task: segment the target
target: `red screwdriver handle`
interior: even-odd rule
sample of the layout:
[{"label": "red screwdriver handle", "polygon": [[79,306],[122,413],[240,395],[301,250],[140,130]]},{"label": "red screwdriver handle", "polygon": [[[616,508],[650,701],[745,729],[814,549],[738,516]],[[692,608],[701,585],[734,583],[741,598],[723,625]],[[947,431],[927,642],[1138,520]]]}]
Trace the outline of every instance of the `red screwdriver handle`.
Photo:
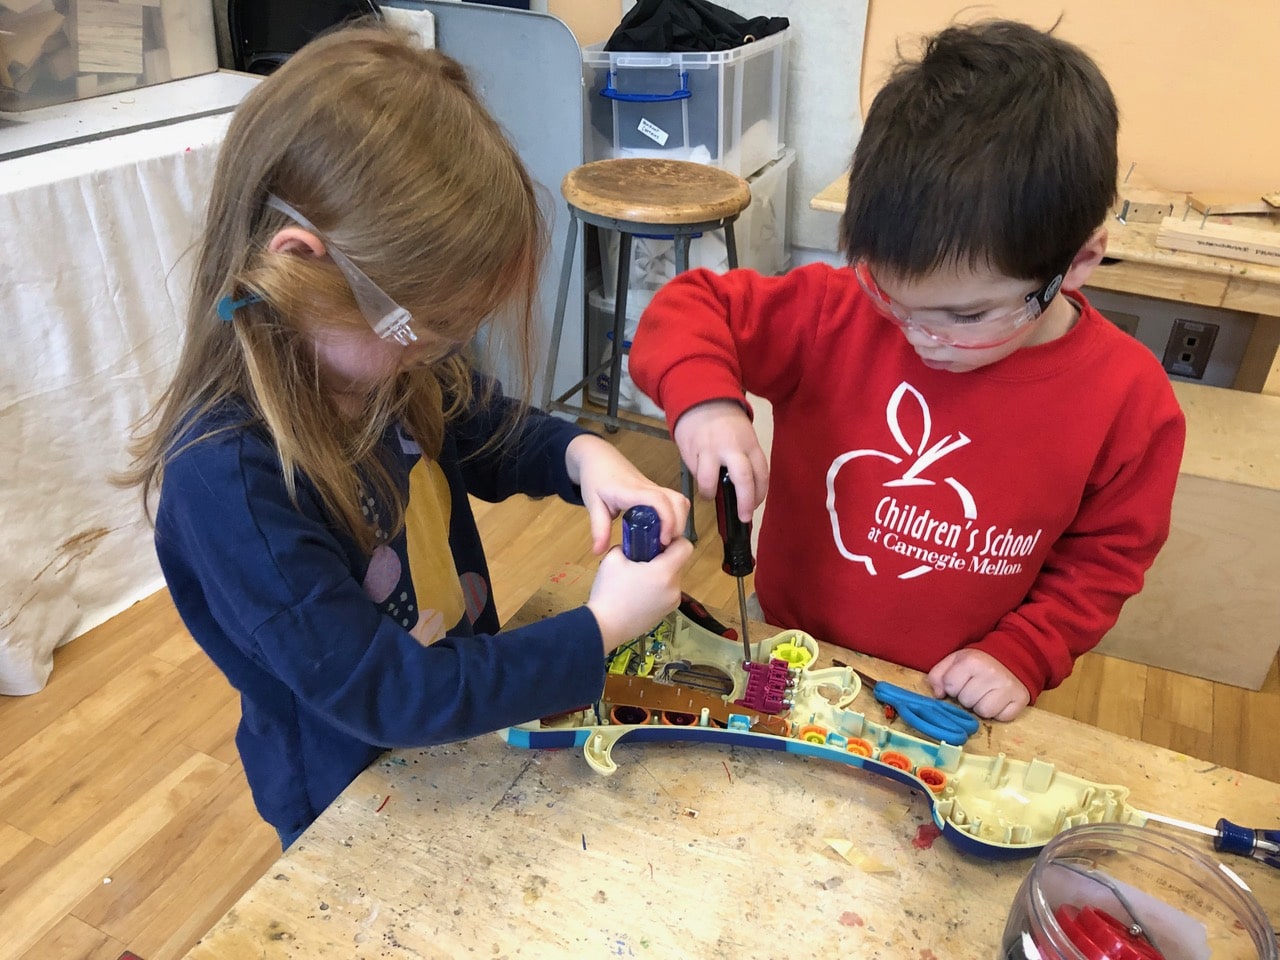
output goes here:
[{"label": "red screwdriver handle", "polygon": [[740,520],[738,513],[738,503],[736,490],[729,476],[727,468],[721,466],[715,499],[718,530],[724,546],[723,571],[735,577],[745,577],[754,571],[754,560],[751,549],[752,523]]}]

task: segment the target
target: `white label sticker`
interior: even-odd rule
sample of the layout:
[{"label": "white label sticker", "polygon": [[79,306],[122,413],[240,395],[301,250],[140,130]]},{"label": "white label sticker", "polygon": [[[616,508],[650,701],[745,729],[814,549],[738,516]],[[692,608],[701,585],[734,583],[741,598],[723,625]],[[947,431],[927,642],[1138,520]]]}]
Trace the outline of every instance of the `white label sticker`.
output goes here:
[{"label": "white label sticker", "polygon": [[647,119],[642,118],[637,128],[639,132],[656,142],[659,146],[665,146],[670,135],[665,131],[651,122]]}]

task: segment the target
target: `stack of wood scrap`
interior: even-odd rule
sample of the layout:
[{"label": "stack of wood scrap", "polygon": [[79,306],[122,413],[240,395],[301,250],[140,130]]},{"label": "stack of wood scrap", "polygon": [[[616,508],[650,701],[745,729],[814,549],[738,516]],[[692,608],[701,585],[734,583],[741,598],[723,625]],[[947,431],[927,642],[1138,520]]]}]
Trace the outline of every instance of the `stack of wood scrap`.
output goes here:
[{"label": "stack of wood scrap", "polygon": [[1158,247],[1229,259],[1280,267],[1280,192],[1255,196],[1204,192],[1194,192],[1187,195],[1189,210],[1199,214],[1180,218],[1170,217],[1162,220],[1155,242]]},{"label": "stack of wood scrap", "polygon": [[21,110],[213,71],[217,68],[212,5],[208,0],[0,0],[0,109]]}]

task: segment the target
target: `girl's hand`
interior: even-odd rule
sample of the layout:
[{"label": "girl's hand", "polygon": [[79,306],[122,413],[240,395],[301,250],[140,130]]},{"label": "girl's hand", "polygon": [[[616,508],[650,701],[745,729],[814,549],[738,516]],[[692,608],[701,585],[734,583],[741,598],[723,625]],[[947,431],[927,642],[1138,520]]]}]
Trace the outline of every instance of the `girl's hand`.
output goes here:
[{"label": "girl's hand", "polygon": [[754,510],[764,499],[768,486],[768,463],[747,413],[738,402],[727,400],[713,400],[693,406],[681,416],[673,431],[673,437],[684,461],[695,478],[696,487],[703,497],[711,500],[715,496],[721,464],[726,467],[737,494],[739,519],[745,523],[751,521]]},{"label": "girl's hand", "polygon": [[933,694],[939,698],[949,695],[981,717],[1010,722],[1030,703],[1029,691],[1006,667],[988,653],[974,649],[961,649],[943,658],[927,675]]},{"label": "girl's hand", "polygon": [[609,548],[613,519],[632,506],[645,505],[653,507],[661,520],[661,541],[665,547],[678,538],[685,524],[690,506],[689,501],[680,493],[655,483],[645,476],[608,442],[593,434],[583,434],[573,439],[566,448],[566,464],[570,478],[581,488],[583,500],[589,515],[594,554],[602,554]]},{"label": "girl's hand", "polygon": [[586,605],[594,615],[600,628],[606,655],[621,645],[648,632],[666,615],[679,605],[681,597],[681,573],[692,556],[693,546],[686,538],[678,537],[650,562],[633,562],[626,559],[619,547],[614,547],[602,558]]}]

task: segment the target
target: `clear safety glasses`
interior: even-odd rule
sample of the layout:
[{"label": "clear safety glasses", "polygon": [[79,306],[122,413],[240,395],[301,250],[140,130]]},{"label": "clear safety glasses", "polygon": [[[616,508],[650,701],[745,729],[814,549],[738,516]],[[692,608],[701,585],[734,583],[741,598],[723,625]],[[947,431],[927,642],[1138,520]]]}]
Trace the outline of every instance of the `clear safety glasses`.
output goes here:
[{"label": "clear safety glasses", "polygon": [[[325,248],[330,258],[343,274],[352,291],[358,307],[374,332],[382,339],[392,339],[404,347],[419,340],[411,326],[412,318],[409,312],[393,300],[349,258],[325,239]],[[291,218],[299,225],[324,239],[323,234],[304,216],[291,205],[274,195],[268,194],[267,205]]]},{"label": "clear safety glasses", "polygon": [[866,261],[861,259],[852,266],[858,281],[880,313],[900,327],[917,330],[939,343],[962,349],[982,349],[1000,346],[1014,339],[1022,328],[1037,319],[1058,293],[1064,276],[1060,273],[1043,286],[1025,296],[1023,305],[1012,307],[1000,307],[974,314],[958,314],[943,310],[908,311],[890,298],[877,283]]}]

